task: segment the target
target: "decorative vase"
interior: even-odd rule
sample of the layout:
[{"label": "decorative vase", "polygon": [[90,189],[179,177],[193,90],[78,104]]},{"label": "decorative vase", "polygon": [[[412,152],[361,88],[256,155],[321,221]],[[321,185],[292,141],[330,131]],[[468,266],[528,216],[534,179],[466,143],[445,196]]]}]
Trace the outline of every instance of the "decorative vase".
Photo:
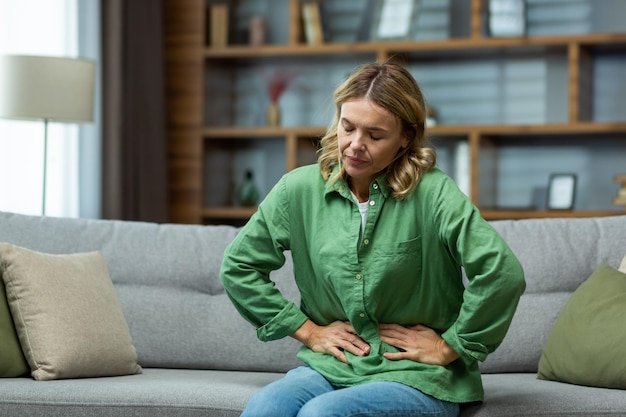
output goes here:
[{"label": "decorative vase", "polygon": [[253,16],[250,20],[249,43],[253,46],[259,46],[265,44],[265,35],[266,31],[265,20],[263,16]]},{"label": "decorative vase", "polygon": [[267,111],[267,125],[270,126],[275,127],[280,125],[280,121],[281,117],[280,109],[277,102],[270,102],[270,104]]},{"label": "decorative vase", "polygon": [[245,177],[240,186],[237,195],[237,199],[240,206],[245,207],[254,207],[258,203],[259,197],[259,192],[254,181],[253,171],[249,170],[245,172]]}]

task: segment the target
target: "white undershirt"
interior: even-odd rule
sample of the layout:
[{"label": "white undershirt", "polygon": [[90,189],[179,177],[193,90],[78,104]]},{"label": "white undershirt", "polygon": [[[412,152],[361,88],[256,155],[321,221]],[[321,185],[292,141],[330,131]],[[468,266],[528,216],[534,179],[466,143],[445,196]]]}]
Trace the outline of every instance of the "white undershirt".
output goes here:
[{"label": "white undershirt", "polygon": [[361,224],[361,236],[363,235],[368,211],[369,203],[368,201],[363,202],[359,202],[357,197],[352,191],[352,195],[355,201],[357,202],[362,221]]}]

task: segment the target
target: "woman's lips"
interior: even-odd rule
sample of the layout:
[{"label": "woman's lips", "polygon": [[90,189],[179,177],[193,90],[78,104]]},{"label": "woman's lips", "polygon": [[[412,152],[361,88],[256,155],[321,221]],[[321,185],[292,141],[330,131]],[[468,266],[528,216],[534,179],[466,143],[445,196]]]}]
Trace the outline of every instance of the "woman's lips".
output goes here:
[{"label": "woman's lips", "polygon": [[352,165],[361,165],[366,164],[366,161],[352,156],[346,156],[346,160]]}]

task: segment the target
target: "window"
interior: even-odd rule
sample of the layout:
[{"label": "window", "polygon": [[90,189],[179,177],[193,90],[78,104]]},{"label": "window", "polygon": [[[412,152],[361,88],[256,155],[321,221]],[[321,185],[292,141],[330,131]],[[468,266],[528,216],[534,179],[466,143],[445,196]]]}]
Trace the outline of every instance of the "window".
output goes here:
[{"label": "window", "polygon": [[[84,52],[90,48],[91,55],[96,55],[97,46],[84,47],[84,39],[98,39],[94,34],[88,36],[78,31],[90,30],[96,34],[99,26],[79,25],[79,15],[83,18],[87,15],[79,8],[79,0],[30,0],[26,1],[0,0],[0,54],[10,54],[93,58]],[[37,215],[42,214],[44,121],[0,120],[0,210]],[[51,121],[48,126],[48,141],[46,215],[74,217],[82,216],[97,217],[99,213],[81,213],[82,200],[86,198],[99,199],[99,186],[95,186],[91,197],[79,191],[85,188],[81,183],[81,177],[94,178],[84,170],[98,170],[97,149],[90,151],[91,155],[86,155],[81,145],[83,134],[97,136],[97,126],[87,129],[75,124],[58,123]],[[95,14],[98,9],[97,2],[80,2],[97,4],[91,8]],[[95,183],[100,184],[98,175]]]}]

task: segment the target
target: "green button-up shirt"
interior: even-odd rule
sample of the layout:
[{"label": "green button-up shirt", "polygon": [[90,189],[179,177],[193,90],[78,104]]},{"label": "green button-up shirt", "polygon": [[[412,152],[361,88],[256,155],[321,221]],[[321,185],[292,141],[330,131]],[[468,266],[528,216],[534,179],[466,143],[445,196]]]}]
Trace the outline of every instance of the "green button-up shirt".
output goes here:
[{"label": "green button-up shirt", "polygon": [[[409,385],[440,399],[456,402],[478,401],[484,399],[478,364],[502,342],[525,286],[523,271],[519,262],[503,239],[481,216],[477,209],[448,176],[438,169],[426,173],[416,189],[403,201],[394,200],[383,175],[371,183],[367,218],[362,232],[359,208],[345,181],[324,181],[317,164],[288,172],[272,190],[225,252],[221,275],[226,290],[239,312],[256,327],[259,340],[270,341],[290,335],[308,319],[319,325],[326,325],[336,320],[349,321],[358,333],[372,347],[368,356],[359,357],[346,352],[349,364],[345,364],[331,355],[314,352],[304,345],[298,353],[300,359],[338,386],[349,386],[371,381],[394,381]],[[447,366],[428,365],[408,360],[391,361],[383,357],[383,353],[398,349],[379,340],[378,323],[422,324],[436,330],[461,357]],[[271,282],[269,273],[285,264],[285,250],[290,250],[293,257],[294,277],[301,294],[300,307],[286,300]],[[468,284],[463,283],[461,265],[465,268]]]}]

